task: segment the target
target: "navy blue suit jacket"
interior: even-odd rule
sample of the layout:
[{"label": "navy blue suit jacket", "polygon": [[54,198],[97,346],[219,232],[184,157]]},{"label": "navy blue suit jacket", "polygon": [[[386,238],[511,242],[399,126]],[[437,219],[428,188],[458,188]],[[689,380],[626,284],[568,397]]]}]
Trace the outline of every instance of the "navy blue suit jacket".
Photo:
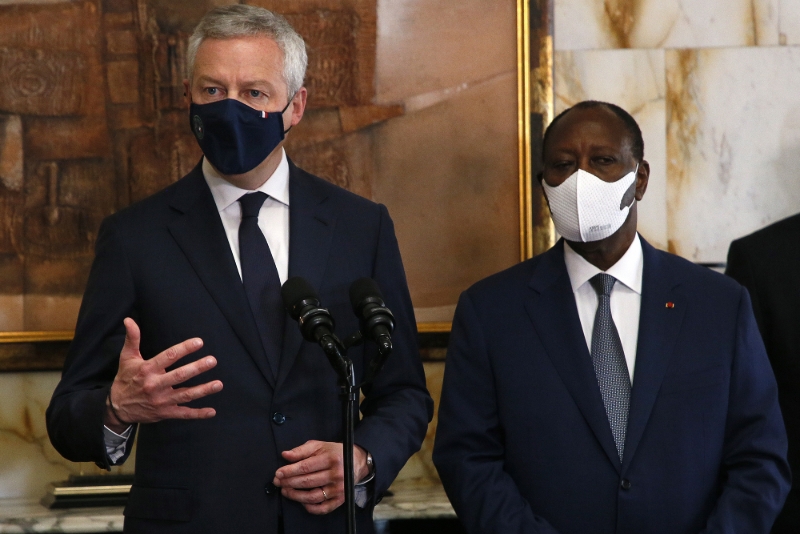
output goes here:
[{"label": "navy blue suit jacket", "polygon": [[786,436],[777,400],[776,384],[757,329],[747,291],[730,279],[643,243],[644,263],[640,326],[624,461],[619,460],[584,336],[563,256],[563,241],[548,252],[480,282],[463,294],[457,308],[446,366],[434,455],[434,460],[451,501],[469,533],[502,533],[623,534],[767,533],[783,502],[789,487]]},{"label": "navy blue suit jacket", "polygon": [[[115,375],[124,338],[123,318],[130,315],[142,329],[141,351],[146,359],[190,337],[202,337],[204,348],[180,361],[179,366],[212,353],[219,365],[186,383],[190,385],[220,379],[225,389],[189,405],[215,407],[217,415],[210,420],[169,420],[138,426],[135,480],[126,509],[125,532],[157,533],[276,533],[280,513],[287,533],[344,532],[344,506],[327,516],[311,516],[300,504],[283,498],[271,484],[276,469],[285,464],[279,453],[312,440],[341,441],[341,411],[336,376],[320,348],[302,340],[296,323],[287,318],[278,376],[272,375],[214,200],[198,165],[191,173],[165,190],[105,219],[97,239],[96,254],[64,372],[47,412],[48,433],[56,449],[68,459],[108,465],[102,432],[105,395]],[[375,494],[381,496],[408,458],[421,446],[433,410],[417,350],[414,316],[392,223],[385,208],[345,191],[290,165],[290,223],[289,276],[304,276],[319,292],[321,301],[337,319],[337,332],[345,336],[359,328],[348,301],[349,285],[359,277],[375,278],[396,318],[394,351],[361,405],[363,417],[356,429],[355,441],[373,454],[376,467]],[[350,350],[359,382],[375,348],[368,346]],[[372,532],[372,505],[357,511],[359,532]]]}]

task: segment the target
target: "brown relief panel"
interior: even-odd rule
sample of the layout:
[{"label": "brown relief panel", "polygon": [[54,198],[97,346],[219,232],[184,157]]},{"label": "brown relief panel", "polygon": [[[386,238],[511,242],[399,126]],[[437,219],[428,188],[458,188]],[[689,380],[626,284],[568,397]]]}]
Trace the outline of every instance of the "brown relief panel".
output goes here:
[{"label": "brown relief panel", "polygon": [[129,195],[131,203],[145,198],[173,183],[191,171],[199,161],[202,154],[195,139],[189,130],[187,113],[171,112],[161,120],[162,126],[158,133],[158,138],[154,132],[144,132],[131,139],[129,151],[130,157]]},{"label": "brown relief panel", "polygon": [[97,25],[98,7],[94,2],[80,1],[45,5],[13,4],[0,7],[0,42],[0,46],[16,46],[27,48],[61,51],[90,50],[96,48],[98,41],[98,29]]},{"label": "brown relief panel", "polygon": [[379,26],[377,57],[376,99],[379,104],[403,101],[413,96],[458,88],[464,84],[473,84],[516,70],[516,6],[514,0],[493,1],[435,0],[412,0],[394,1],[380,2],[378,16],[382,22]]},{"label": "brown relief panel", "polygon": [[20,114],[53,116],[77,114],[81,108],[82,95],[86,92],[85,61],[80,54],[73,52],[62,52],[46,50],[29,50],[17,48],[0,47],[0,111]]},{"label": "brown relief panel", "polygon": [[366,105],[371,103],[374,93],[375,54],[377,21],[376,0],[252,0],[245,3],[261,6],[284,15],[306,42],[309,61],[305,84],[309,91],[308,108]]},{"label": "brown relief panel", "polygon": [[439,104],[388,122],[378,127],[377,148],[378,170],[374,184],[374,199],[387,205],[394,220],[418,321],[449,321],[460,293],[477,280],[517,263],[519,259],[519,203],[517,163],[516,100],[516,78],[510,74],[465,91]]},{"label": "brown relief panel", "polygon": [[57,257],[71,257],[90,256],[100,220],[114,211],[115,203],[113,168],[107,160],[73,160],[60,162],[42,162],[32,167],[26,179],[25,252],[39,255]]},{"label": "brown relief panel", "polygon": [[366,132],[358,132],[353,134],[337,137],[329,141],[310,145],[300,149],[287,151],[298,166],[337,185],[367,198],[372,198],[372,191],[371,180],[375,173],[372,135]]},{"label": "brown relief panel", "polygon": [[22,132],[22,122],[20,117],[16,115],[0,115],[0,183],[7,189],[14,191],[21,191],[23,184],[23,166],[24,158]]}]

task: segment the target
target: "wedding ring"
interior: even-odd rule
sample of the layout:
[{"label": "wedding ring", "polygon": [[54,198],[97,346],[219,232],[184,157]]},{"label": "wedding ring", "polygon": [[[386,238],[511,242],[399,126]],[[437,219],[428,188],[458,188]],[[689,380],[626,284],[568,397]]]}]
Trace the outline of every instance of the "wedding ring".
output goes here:
[{"label": "wedding ring", "polygon": [[324,489],[323,488],[319,488],[321,489],[325,500],[329,499],[328,498],[328,497]]}]

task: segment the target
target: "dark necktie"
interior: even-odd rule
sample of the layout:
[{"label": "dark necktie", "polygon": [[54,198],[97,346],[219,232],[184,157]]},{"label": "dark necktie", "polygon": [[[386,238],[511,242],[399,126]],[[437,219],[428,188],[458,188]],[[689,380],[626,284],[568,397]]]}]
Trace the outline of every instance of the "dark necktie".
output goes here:
[{"label": "dark necktie", "polygon": [[620,338],[611,314],[610,305],[610,294],[616,280],[613,276],[601,272],[589,280],[598,295],[598,305],[594,322],[591,356],[606,411],[620,460],[622,460],[626,434],[630,401],[631,383]]},{"label": "dark necktie", "polygon": [[258,225],[258,217],[260,209],[267,196],[263,191],[243,195],[238,200],[241,206],[242,217],[239,229],[239,250],[243,284],[261,339],[273,376],[277,377],[283,335],[284,317],[281,295],[281,284],[277,269],[267,241]]}]

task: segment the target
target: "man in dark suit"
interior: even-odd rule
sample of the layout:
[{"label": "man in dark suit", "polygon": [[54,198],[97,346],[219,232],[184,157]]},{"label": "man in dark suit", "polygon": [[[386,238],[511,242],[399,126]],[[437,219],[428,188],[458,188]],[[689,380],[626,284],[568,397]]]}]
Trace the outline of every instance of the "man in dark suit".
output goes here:
[{"label": "man in dark suit", "polygon": [[785,432],[778,407],[776,385],[753,317],[748,293],[732,280],[650,246],[636,232],[636,203],[645,193],[649,175],[640,129],[629,113],[611,104],[586,101],[562,113],[549,127],[543,142],[543,185],[557,230],[565,239],[543,254],[475,284],[460,297],[447,359],[433,459],[452,504],[470,533],[640,534],[767,533],[782,504],[789,487]]},{"label": "man in dark suit", "polygon": [[[385,208],[332,185],[297,168],[286,157],[282,145],[284,134],[302,118],[307,96],[302,84],[307,61],[304,43],[283,18],[254,6],[234,5],[213,10],[201,22],[188,43],[189,80],[185,82],[192,126],[205,157],[191,173],[165,190],[106,219],[99,233],[95,258],[63,375],[47,411],[48,432],[56,449],[72,461],[94,461],[103,468],[125,461],[138,428],[136,475],[126,509],[125,531],[147,533],[324,533],[345,531],[341,412],[336,375],[318,346],[302,341],[296,322],[285,321],[280,298],[281,283],[289,276],[302,276],[319,290],[321,303],[329,308],[341,333],[354,332],[359,326],[348,302],[348,286],[359,277],[372,277],[382,289],[387,305],[395,313],[394,352],[373,383],[365,387],[354,447],[358,532],[373,532],[372,509],[410,455],[419,449],[433,410],[416,348],[414,317],[392,223]],[[358,384],[376,350],[369,346],[351,350]]]},{"label": "man in dark suit", "polygon": [[[773,224],[748,236],[733,241],[729,249],[726,273],[747,288],[751,296],[755,317],[777,380],[780,405],[787,431],[789,443],[788,460],[794,474],[800,470],[800,273],[800,213]],[[794,484],[772,530],[776,534],[794,534],[800,531],[800,492]]]}]

